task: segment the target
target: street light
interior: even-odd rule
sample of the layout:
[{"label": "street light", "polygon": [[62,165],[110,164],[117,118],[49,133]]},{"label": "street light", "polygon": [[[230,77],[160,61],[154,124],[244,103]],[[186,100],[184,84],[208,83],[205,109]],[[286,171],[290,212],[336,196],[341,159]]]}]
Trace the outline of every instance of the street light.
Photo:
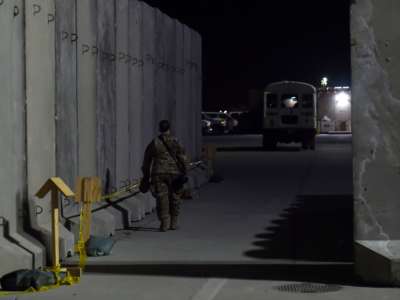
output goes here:
[{"label": "street light", "polygon": [[323,87],[327,87],[328,85],[328,78],[327,77],[323,77],[321,81],[321,86]]}]

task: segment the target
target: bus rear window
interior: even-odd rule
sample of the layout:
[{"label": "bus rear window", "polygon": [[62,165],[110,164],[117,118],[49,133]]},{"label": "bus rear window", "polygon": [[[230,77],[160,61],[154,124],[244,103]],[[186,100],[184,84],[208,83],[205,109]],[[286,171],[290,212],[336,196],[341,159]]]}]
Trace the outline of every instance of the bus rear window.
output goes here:
[{"label": "bus rear window", "polygon": [[277,94],[267,94],[267,97],[266,102],[267,108],[277,108],[278,102],[278,98]]},{"label": "bus rear window", "polygon": [[291,108],[291,109],[299,107],[298,106],[298,95],[294,94],[283,94],[281,97],[281,107],[284,108]]},{"label": "bus rear window", "polygon": [[313,94],[304,94],[302,98],[302,107],[305,108],[313,108],[314,106],[314,98]]}]

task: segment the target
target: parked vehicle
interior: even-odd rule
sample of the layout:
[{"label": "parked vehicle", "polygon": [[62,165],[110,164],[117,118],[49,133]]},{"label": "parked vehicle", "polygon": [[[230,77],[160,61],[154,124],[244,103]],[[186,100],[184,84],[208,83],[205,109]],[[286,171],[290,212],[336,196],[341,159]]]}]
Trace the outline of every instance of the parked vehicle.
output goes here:
[{"label": "parked vehicle", "polygon": [[202,117],[202,133],[205,134],[209,134],[213,132],[213,129],[211,125],[212,122],[210,120],[204,119]]},{"label": "parked vehicle", "polygon": [[228,133],[232,131],[238,124],[238,121],[230,116],[230,115],[224,112],[203,112],[202,115],[207,119],[211,121],[211,125],[213,129],[213,132],[218,133]]},{"label": "parked vehicle", "polygon": [[315,150],[315,138],[317,130],[316,113],[316,88],[309,84],[301,82],[290,81],[274,82],[266,87],[264,94],[263,132],[263,146],[269,148],[274,148],[278,142],[290,143],[291,142],[301,142],[303,149],[309,148]]}]

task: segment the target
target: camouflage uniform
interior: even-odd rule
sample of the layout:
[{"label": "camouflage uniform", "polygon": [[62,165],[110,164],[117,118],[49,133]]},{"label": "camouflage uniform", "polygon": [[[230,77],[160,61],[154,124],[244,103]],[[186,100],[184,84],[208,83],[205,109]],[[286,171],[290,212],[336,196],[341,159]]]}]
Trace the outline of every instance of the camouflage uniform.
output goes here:
[{"label": "camouflage uniform", "polygon": [[[180,212],[181,196],[182,190],[176,191],[172,190],[172,181],[181,174],[176,162],[171,156],[167,149],[158,136],[147,146],[142,167],[144,178],[151,178],[151,182],[150,189],[157,202],[157,214],[161,224],[160,229],[176,229],[178,216]],[[185,154],[183,147],[179,143],[176,138],[169,134],[163,133],[162,135],[163,139],[176,158],[181,161],[186,171],[188,163]]]}]

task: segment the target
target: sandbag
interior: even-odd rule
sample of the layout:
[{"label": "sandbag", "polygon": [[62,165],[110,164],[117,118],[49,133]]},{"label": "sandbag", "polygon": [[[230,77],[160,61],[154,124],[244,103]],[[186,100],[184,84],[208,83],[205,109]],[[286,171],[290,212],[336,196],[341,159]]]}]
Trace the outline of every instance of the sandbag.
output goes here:
[{"label": "sandbag", "polygon": [[86,243],[86,252],[87,256],[106,256],[110,255],[110,254],[115,242],[110,238],[100,237],[91,236],[87,242]]},{"label": "sandbag", "polygon": [[25,291],[31,288],[38,290],[42,287],[56,284],[57,280],[56,275],[52,272],[48,272],[37,270],[22,269],[20,270],[14,271],[5,275],[0,279],[0,283],[3,290],[10,291]]}]

